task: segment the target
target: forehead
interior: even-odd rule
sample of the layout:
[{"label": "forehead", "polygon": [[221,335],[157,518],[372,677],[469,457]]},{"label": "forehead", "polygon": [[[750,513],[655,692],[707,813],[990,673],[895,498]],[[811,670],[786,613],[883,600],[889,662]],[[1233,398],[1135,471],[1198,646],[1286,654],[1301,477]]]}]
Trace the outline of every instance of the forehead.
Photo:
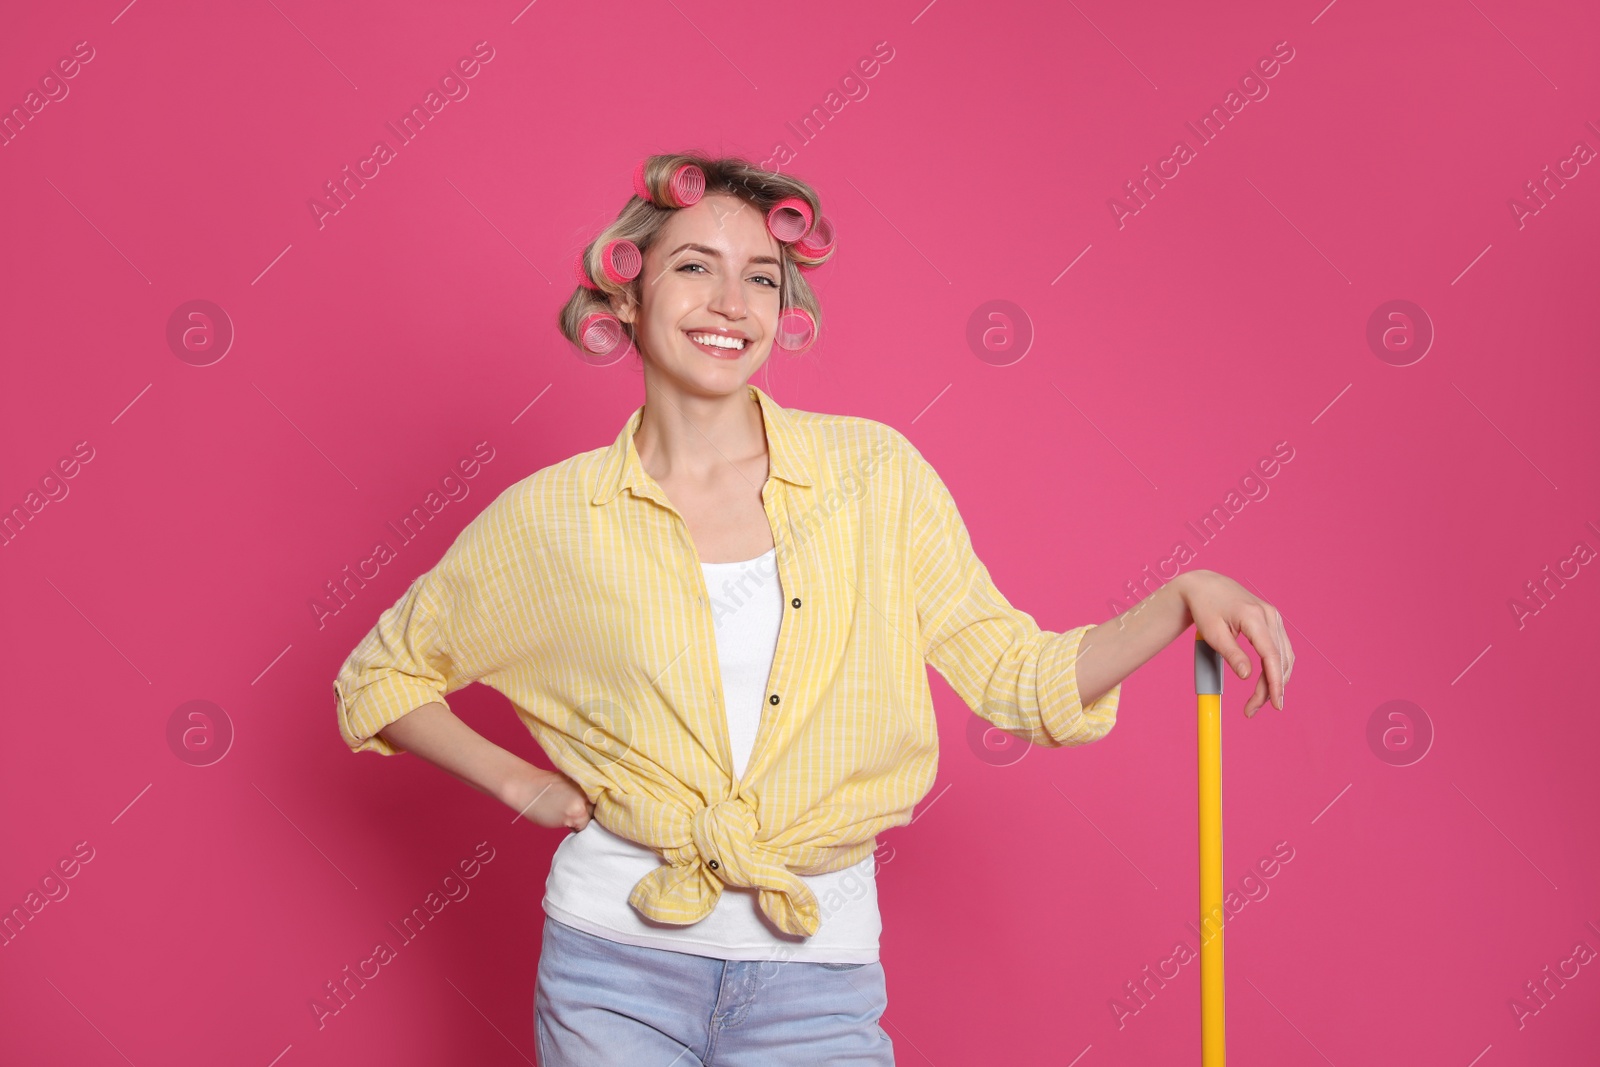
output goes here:
[{"label": "forehead", "polygon": [[692,206],[674,211],[664,226],[655,245],[668,253],[686,242],[701,244],[735,257],[751,257],[761,255],[776,255],[779,251],[778,243],[766,228],[765,221],[759,210],[739,197],[724,193],[714,193],[705,196]]}]

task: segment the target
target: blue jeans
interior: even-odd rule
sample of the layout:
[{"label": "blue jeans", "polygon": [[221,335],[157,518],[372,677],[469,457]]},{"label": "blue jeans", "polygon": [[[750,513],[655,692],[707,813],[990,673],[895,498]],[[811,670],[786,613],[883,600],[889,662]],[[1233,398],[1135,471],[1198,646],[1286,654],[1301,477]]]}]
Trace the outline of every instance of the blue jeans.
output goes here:
[{"label": "blue jeans", "polygon": [[783,1065],[893,1067],[892,1039],[877,1023],[888,1003],[882,962],[866,964],[728,960],[613,942],[546,917],[535,990],[535,1029],[539,1067],[779,1067]]}]

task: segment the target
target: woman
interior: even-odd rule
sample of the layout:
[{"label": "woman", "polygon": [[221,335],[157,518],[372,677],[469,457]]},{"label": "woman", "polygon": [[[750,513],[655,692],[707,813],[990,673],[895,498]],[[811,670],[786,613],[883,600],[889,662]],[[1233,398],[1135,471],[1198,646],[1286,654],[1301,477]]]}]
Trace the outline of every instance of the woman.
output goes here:
[{"label": "woman", "polygon": [[[996,590],[941,479],[902,434],[871,419],[785,409],[748,381],[777,345],[795,351],[814,341],[820,310],[804,274],[832,255],[831,229],[810,186],[736,159],[652,155],[635,176],[636,196],[579,258],[580,283],[559,317],[564,336],[592,357],[636,353],[647,397],[609,446],[581,453],[514,483],[469,524],[435,567],[418,578],[349,657],[335,681],[341,732],[353,751],[415,752],[543,826],[571,829],[553,858],[534,1000],[540,1065],[893,1064],[893,1045],[878,1021],[887,1005],[872,868],[877,833],[905,822],[933,782],[938,739],[925,665],[932,663],[980,717],[1045,748],[1096,741],[1113,726],[1122,680],[1193,624],[1244,678],[1251,664],[1234,637],[1242,632],[1264,663],[1245,715],[1270,699],[1279,709],[1294,657],[1277,612],[1229,579],[1205,570],[1182,574],[1110,624],[1044,632]],[[441,699],[475,680],[504,692],[557,769],[545,772],[475,733]]]}]

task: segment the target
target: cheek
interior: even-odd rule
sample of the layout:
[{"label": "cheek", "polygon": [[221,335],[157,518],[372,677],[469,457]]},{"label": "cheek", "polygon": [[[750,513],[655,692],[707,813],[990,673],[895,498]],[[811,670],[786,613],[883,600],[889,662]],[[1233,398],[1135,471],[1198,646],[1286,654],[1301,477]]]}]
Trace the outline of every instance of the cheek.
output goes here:
[{"label": "cheek", "polygon": [[681,291],[663,279],[641,295],[641,319],[645,329],[655,332],[674,329],[688,311],[687,303]]},{"label": "cheek", "polygon": [[704,321],[700,303],[683,286],[674,286],[663,280],[649,296],[641,311],[639,330],[646,343],[663,350],[672,345],[684,326]]}]

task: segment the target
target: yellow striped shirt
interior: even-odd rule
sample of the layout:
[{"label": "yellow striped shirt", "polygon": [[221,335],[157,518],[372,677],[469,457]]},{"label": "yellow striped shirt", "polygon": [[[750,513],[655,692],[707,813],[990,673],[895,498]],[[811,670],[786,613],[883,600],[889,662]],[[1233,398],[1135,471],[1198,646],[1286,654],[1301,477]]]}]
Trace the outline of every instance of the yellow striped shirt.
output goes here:
[{"label": "yellow striped shirt", "polygon": [[714,632],[715,591],[709,590],[685,521],[641,463],[633,441],[645,408],[636,409],[613,443],[546,467],[511,485],[470,522],[434,567],[418,577],[346,659],[334,681],[341,735],[353,751],[398,752],[376,732],[409,712],[478,680],[505,694],[550,760],[585,792],[604,828],[657,850],[665,862],[633,888],[628,902],[652,920],[689,925],[713,911],[724,884],[758,888],[761,909],[782,931],[810,936],[821,924],[817,899],[800,878],[855,865],[875,849],[878,832],[906,823],[935,780],[939,740],[926,666],[930,662],[980,717],[1039,746],[1053,747],[1098,741],[1114,726],[1121,684],[1083,708],[1074,666],[1085,625],[1063,633],[1045,631],[1001,595],[975,552],[951,495],[932,467],[901,432],[868,418],[785,409],[755,385],[746,385],[764,420],[770,475],[762,489],[785,605],[756,741],[742,780],[734,781]]}]

